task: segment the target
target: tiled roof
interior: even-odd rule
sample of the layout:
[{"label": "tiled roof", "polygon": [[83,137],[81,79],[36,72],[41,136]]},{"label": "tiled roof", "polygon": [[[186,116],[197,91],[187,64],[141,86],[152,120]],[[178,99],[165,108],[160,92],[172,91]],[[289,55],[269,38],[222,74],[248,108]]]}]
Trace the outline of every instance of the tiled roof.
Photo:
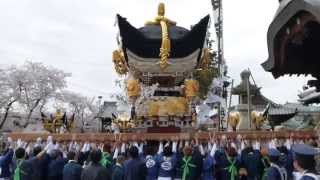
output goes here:
[{"label": "tiled roof", "polygon": [[269,115],[287,115],[296,113],[297,110],[293,108],[279,107],[281,108],[270,108],[268,112]]}]

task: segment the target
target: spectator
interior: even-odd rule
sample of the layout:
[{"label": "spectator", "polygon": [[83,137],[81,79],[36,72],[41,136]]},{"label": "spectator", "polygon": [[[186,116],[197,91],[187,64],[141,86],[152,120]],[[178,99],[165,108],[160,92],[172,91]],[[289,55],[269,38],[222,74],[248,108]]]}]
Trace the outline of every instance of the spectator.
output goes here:
[{"label": "spectator", "polygon": [[14,171],[14,175],[13,180],[31,180],[32,178],[33,171],[30,162],[29,162],[25,160],[26,154],[25,149],[20,147],[21,148],[16,149],[15,153],[16,161],[16,167]]},{"label": "spectator", "polygon": [[102,157],[100,161],[100,163],[104,168],[105,166],[108,172],[108,174],[111,174],[112,173],[113,161],[111,150],[111,145],[107,143],[105,143],[102,148],[103,152],[102,153]]},{"label": "spectator", "polygon": [[5,150],[1,153],[0,160],[0,168],[1,170],[0,175],[0,179],[8,180],[11,176],[10,168],[10,164],[12,160],[14,152],[12,147],[11,146],[7,148],[5,143],[3,143],[4,149]]},{"label": "spectator", "polygon": [[100,163],[101,157],[102,159],[102,154],[100,150],[93,149],[90,153],[89,156],[91,160],[91,164],[86,167],[82,172],[81,176],[81,180],[111,180],[110,173],[109,175],[107,169],[103,167]]},{"label": "spectator", "polygon": [[63,173],[63,180],[79,180],[81,179],[82,167],[77,161],[76,153],[73,151],[69,151],[67,155],[68,163],[64,166]]},{"label": "spectator", "polygon": [[294,165],[295,169],[299,171],[302,175],[300,179],[301,180],[319,180],[320,178],[319,174],[317,173],[315,169],[316,163],[314,156],[317,154],[319,154],[319,152],[310,146],[303,144],[297,144],[292,147],[293,151],[295,155],[294,160]]},{"label": "spectator", "polygon": [[146,178],[147,170],[145,164],[139,157],[139,151],[137,147],[136,146],[132,146],[131,148],[130,146],[129,153],[130,159],[125,162],[124,165],[124,169],[126,180],[145,180]]},{"label": "spectator", "polygon": [[63,155],[61,151],[56,149],[53,149],[50,154],[51,160],[48,167],[48,180],[62,180],[63,178],[63,169],[67,161],[66,159],[62,157]]},{"label": "spectator", "polygon": [[184,151],[184,154],[182,166],[183,172],[182,179],[185,180],[191,180],[196,179],[196,170],[197,166],[194,161],[195,161],[193,155],[192,157],[193,152],[192,148],[188,146],[186,146],[183,151]]},{"label": "spectator", "polygon": [[112,176],[112,180],[123,180],[125,179],[124,172],[123,164],[125,160],[124,156],[121,156],[121,155],[117,157],[116,164],[114,168],[113,167]]},{"label": "spectator", "polygon": [[286,170],[281,164],[280,157],[281,153],[277,149],[273,149],[273,148],[268,150],[268,155],[270,162],[270,166],[267,171],[266,179],[269,180],[287,180],[287,174]]},{"label": "spectator", "polygon": [[166,144],[164,148],[162,142],[161,142],[159,147],[158,154],[158,158],[159,174],[158,179],[162,179],[173,178],[175,175],[175,167],[177,163],[176,151],[177,147],[177,143],[175,141],[173,145],[172,144],[172,149],[169,145],[169,143]]},{"label": "spectator", "polygon": [[217,170],[216,179],[227,180],[233,179],[237,179],[238,175],[238,171],[240,164],[240,160],[236,150],[234,147],[231,146],[224,149],[217,151],[216,150],[215,156],[216,166]]},{"label": "spectator", "polygon": [[31,164],[33,173],[32,176],[32,180],[45,180],[47,176],[47,169],[49,162],[50,158],[48,154],[46,154],[46,147],[43,151],[40,146],[36,146],[33,150],[33,157],[29,158],[31,159],[26,160]]},{"label": "spectator", "polygon": [[155,155],[155,151],[153,146],[149,145],[145,148],[146,157],[145,155],[145,162],[147,170],[147,175],[146,179],[149,180],[153,180],[157,179],[158,175],[158,167],[156,162],[157,160],[157,156]]}]

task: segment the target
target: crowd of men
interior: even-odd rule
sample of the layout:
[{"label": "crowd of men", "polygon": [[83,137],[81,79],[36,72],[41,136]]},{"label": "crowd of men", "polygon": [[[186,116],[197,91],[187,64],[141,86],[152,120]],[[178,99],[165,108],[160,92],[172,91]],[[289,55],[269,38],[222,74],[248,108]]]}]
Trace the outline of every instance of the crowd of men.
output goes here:
[{"label": "crowd of men", "polygon": [[293,179],[308,180],[319,180],[320,178],[317,170],[317,156],[319,153],[316,142],[310,143],[291,140],[271,140],[267,142],[263,142],[243,140],[237,140],[231,141],[225,138],[219,139],[213,139],[207,142],[203,142],[196,139],[189,141],[180,141],[176,138],[160,142],[153,141],[143,142],[109,142],[96,144],[87,142],[83,143],[72,142],[66,143],[60,143],[56,142],[49,136],[46,142],[39,138],[34,142],[24,142],[18,139],[15,143],[10,137],[3,145],[4,147],[0,159],[0,180],[105,180],[220,180],[238,180],[242,179],[253,180],[289,180]]}]

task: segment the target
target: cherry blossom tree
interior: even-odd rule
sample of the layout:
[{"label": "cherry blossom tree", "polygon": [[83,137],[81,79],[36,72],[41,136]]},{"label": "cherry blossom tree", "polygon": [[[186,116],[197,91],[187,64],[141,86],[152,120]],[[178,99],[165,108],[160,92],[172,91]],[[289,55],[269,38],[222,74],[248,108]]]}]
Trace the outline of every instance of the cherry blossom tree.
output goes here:
[{"label": "cherry blossom tree", "polygon": [[46,100],[54,96],[56,92],[57,92],[67,87],[66,78],[71,75],[63,71],[52,67],[47,66],[42,63],[28,61],[18,70],[24,75],[21,80],[22,82],[22,88],[21,95],[19,100],[20,104],[24,105],[26,109],[27,113],[27,117],[24,126],[25,128],[28,124],[35,109],[39,106],[41,102],[46,102]]},{"label": "cherry blossom tree", "polygon": [[13,105],[15,103],[20,99],[22,88],[22,82],[20,81],[21,75],[18,70],[16,66],[11,66],[13,67],[2,69],[0,69],[0,112],[2,115],[0,123],[0,129],[1,129],[6,121],[9,114],[9,112]]},{"label": "cherry blossom tree", "polygon": [[9,112],[15,102],[20,110],[24,110],[27,115],[24,122],[22,126],[25,127],[29,124],[31,118],[36,108],[42,109],[46,103],[49,99],[54,97],[56,93],[67,87],[66,78],[72,75],[53,67],[47,66],[42,63],[26,61],[23,65],[19,66],[12,66],[8,68],[4,68],[0,70],[0,110],[3,115],[0,122],[0,127],[1,129],[7,119]]}]

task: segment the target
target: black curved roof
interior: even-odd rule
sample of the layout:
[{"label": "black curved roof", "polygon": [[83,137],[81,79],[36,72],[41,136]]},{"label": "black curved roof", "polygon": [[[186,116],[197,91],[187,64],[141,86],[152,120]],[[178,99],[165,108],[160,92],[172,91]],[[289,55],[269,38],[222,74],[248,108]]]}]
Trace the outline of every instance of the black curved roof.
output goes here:
[{"label": "black curved roof", "polygon": [[[158,25],[147,25],[138,29],[146,38],[151,39],[157,40],[161,40],[162,36],[161,35],[161,27]],[[177,40],[182,38],[190,31],[182,27],[176,26],[170,26],[169,29],[169,36],[171,40]]]},{"label": "black curved roof", "polygon": [[[299,72],[295,72],[292,70],[281,69],[277,69],[277,65],[280,61],[279,57],[276,57],[275,46],[275,41],[276,43],[278,33],[284,28],[285,28],[287,23],[295,16],[300,12],[304,11],[310,13],[315,16],[318,21],[320,20],[320,0],[283,0],[280,5],[272,22],[269,27],[267,35],[268,47],[268,51],[269,57],[262,65],[266,72],[267,71],[272,72],[273,76],[276,78],[282,75],[290,73],[290,74],[299,73]],[[285,61],[290,61],[289,59]],[[298,71],[299,68],[295,70]]]},{"label": "black curved roof", "polygon": [[[156,25],[147,25],[138,29],[131,25],[123,16],[117,15],[118,24],[120,31],[120,35],[122,39],[122,44],[125,54],[127,49],[128,49],[137,55],[141,57],[148,58],[159,58],[160,49],[161,43],[161,27]],[[171,47],[170,58],[180,58],[185,57],[189,55],[198,49],[202,49],[206,39],[206,36],[210,18],[208,14],[197,24],[193,26],[191,30],[188,30],[182,27],[176,26],[169,26],[169,37],[171,40]]]}]

